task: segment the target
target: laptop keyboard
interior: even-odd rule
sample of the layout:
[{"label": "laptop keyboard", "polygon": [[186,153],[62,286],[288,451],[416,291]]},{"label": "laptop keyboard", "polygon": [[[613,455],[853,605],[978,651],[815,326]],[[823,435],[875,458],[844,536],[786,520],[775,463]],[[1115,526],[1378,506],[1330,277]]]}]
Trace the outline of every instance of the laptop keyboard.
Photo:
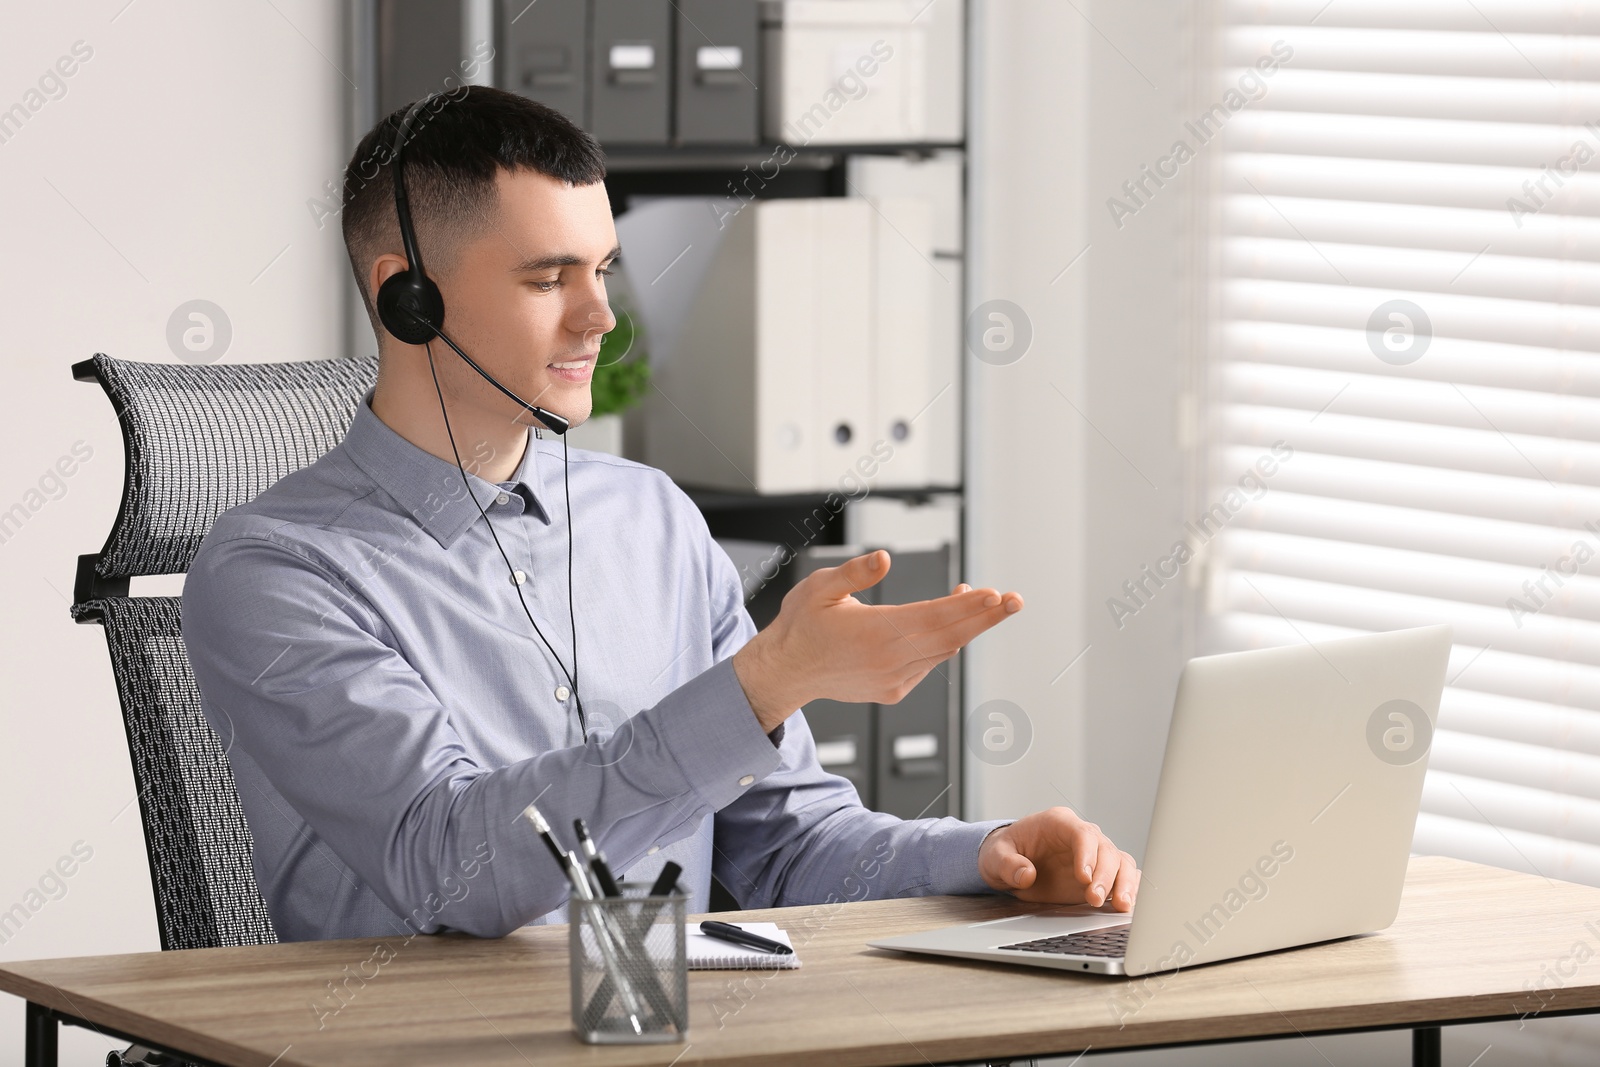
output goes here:
[{"label": "laptop keyboard", "polygon": [[1016,950],[1066,955],[1117,958],[1125,955],[1128,935],[1131,924],[1126,924],[1078,933],[1048,937],[1014,944],[999,946],[1001,950]]}]

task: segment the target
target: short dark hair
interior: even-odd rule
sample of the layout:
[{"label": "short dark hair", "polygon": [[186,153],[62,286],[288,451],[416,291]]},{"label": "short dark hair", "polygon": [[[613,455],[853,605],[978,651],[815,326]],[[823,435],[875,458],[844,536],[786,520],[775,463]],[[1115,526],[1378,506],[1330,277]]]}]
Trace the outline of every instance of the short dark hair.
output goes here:
[{"label": "short dark hair", "polygon": [[[404,151],[409,203],[425,266],[448,260],[455,242],[484,228],[497,205],[496,173],[526,169],[576,185],[589,185],[605,179],[604,153],[596,140],[554,109],[516,94],[484,86],[469,86],[433,97],[414,120]],[[361,139],[345,169],[341,226],[355,279],[375,328],[382,333],[367,280],[371,265],[380,253],[401,251],[392,180],[392,145],[410,103],[389,114]]]}]

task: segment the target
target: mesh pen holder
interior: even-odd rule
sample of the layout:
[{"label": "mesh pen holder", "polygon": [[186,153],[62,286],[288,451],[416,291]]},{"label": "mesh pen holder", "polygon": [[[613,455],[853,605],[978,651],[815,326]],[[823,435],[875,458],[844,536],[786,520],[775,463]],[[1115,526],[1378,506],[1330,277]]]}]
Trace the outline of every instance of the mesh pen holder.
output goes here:
[{"label": "mesh pen holder", "polygon": [[664,1043],[685,1041],[688,1028],[687,964],[685,931],[685,896],[678,890],[667,896],[649,896],[646,886],[624,886],[622,896],[588,901],[572,896],[568,902],[571,997],[573,1026],[580,1039],[589,1043]]}]

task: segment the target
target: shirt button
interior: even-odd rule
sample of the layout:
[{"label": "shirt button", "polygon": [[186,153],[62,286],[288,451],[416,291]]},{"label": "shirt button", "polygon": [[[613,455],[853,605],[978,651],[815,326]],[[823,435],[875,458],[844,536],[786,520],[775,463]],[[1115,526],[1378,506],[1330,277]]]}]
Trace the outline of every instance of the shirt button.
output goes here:
[{"label": "shirt button", "polygon": [[509,503],[510,498],[508,494],[502,492],[496,496],[496,504],[503,505]]},{"label": "shirt button", "polygon": [[511,580],[514,584],[519,586],[525,583],[526,579],[526,574],[522,569],[512,571]]},{"label": "shirt button", "polygon": [[753,783],[755,779],[753,775],[747,774],[739,779],[738,785],[743,786],[748,786]]},{"label": "shirt button", "polygon": [[659,851],[659,846],[655,845],[651,845],[647,850],[647,855],[652,855]]},{"label": "shirt button", "polygon": [[564,686],[558,686],[554,692],[555,698],[559,701],[564,701],[569,697],[570,693],[568,688]]}]

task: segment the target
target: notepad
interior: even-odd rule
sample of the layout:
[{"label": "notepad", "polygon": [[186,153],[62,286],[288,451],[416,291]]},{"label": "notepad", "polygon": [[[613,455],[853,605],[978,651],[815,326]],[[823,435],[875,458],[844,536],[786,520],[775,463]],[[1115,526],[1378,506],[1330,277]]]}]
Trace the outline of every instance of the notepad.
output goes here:
[{"label": "notepad", "polygon": [[[722,969],[794,969],[801,966],[798,954],[780,955],[744,947],[713,938],[700,932],[697,922],[686,923],[686,953],[688,970]],[[744,922],[736,924],[743,930],[792,946],[788,934],[772,922]]]}]

